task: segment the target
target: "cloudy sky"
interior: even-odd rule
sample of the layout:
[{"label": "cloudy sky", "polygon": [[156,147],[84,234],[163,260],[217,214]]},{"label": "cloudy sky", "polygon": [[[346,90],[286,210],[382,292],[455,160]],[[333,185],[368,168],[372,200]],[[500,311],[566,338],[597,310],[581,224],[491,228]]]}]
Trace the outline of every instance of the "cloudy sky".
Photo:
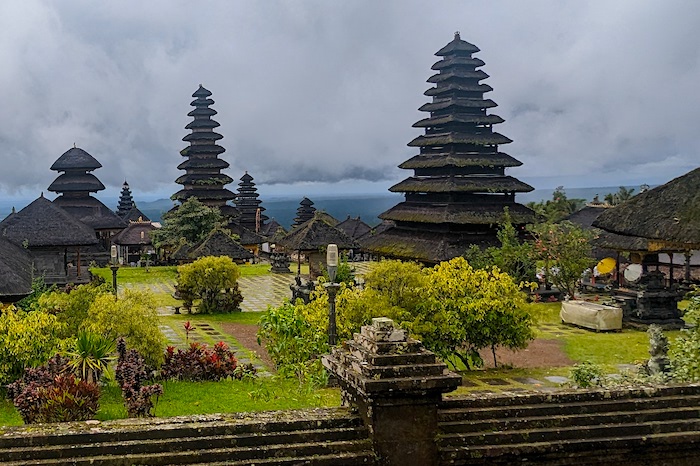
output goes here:
[{"label": "cloudy sky", "polygon": [[246,169],[270,194],[312,189],[308,183],[337,192],[371,190],[381,192],[410,173],[395,167],[417,152],[405,145],[421,132],[410,125],[423,117],[416,109],[424,104],[435,53],[460,30],[462,38],[477,45],[494,91],[487,95],[500,105],[491,111],[507,119],[497,130],[515,141],[501,148],[525,164],[508,172],[538,188],[654,184],[663,183],[700,165],[700,2],[627,0],[574,1],[421,1],[413,0],[183,1],[5,0],[0,3],[0,195],[36,197],[58,175],[48,167],[75,143],[96,157],[104,167],[94,173],[115,193],[126,178],[137,197],[168,195],[178,190],[177,177],[192,94],[200,83],[212,91],[230,176],[238,179]]}]

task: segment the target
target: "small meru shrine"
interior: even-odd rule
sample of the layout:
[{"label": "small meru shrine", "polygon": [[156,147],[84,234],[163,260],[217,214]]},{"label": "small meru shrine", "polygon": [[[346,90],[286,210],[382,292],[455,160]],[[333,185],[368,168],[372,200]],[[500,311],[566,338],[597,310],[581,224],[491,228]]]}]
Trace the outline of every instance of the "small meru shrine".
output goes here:
[{"label": "small meru shrine", "polygon": [[401,164],[398,168],[414,170],[414,175],[389,188],[391,192],[405,193],[405,201],[380,214],[380,218],[394,223],[393,227],[364,239],[363,246],[377,255],[436,263],[462,255],[473,244],[483,247],[497,244],[496,232],[507,208],[513,223],[520,227],[535,220],[534,212],[515,201],[515,193],[533,191],[533,187],[505,174],[505,169],[522,165],[520,161],[498,150],[499,145],[512,142],[509,138],[492,130],[494,125],[504,122],[502,118],[486,111],[498,105],[492,100],[484,98],[484,94],[492,90],[491,86],[479,82],[489,77],[481,68],[485,62],[471,56],[480,49],[465,41],[456,33],[454,39],[435,54],[441,59],[431,67],[438,72],[427,80],[436,85],[423,93],[433,100],[418,109],[429,113],[428,117],[417,122],[412,126],[425,129],[425,134],[414,139],[407,145],[419,148],[419,154]]}]

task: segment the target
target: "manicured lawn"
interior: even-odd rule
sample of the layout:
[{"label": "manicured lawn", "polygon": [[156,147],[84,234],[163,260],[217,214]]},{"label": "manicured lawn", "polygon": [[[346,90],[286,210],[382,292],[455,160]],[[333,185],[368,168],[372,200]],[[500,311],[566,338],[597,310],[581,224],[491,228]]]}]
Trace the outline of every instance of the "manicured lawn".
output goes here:
[{"label": "manicured lawn", "polygon": [[[117,274],[118,285],[127,283],[134,284],[146,284],[157,283],[167,281],[176,281],[177,269],[175,266],[161,266],[149,267],[147,272],[145,267],[135,267],[123,266],[118,269]],[[108,283],[112,283],[112,271],[106,266],[101,268],[90,268],[91,273],[104,279]]]},{"label": "manicured lawn", "polygon": [[22,425],[23,422],[21,417],[13,405],[12,401],[8,400],[3,397],[0,397],[0,427],[7,426]]},{"label": "manicured lawn", "polygon": [[263,313],[261,312],[234,312],[236,313],[222,314],[186,314],[162,316],[159,318],[165,323],[171,324],[172,327],[181,327],[184,322],[189,321],[205,321],[209,323],[232,323],[253,324],[257,324]]}]

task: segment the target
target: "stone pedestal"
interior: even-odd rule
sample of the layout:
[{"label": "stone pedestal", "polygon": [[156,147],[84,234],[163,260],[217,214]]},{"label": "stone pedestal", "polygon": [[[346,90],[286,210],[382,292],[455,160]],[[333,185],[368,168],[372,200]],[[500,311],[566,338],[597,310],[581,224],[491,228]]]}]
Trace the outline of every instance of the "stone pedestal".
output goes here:
[{"label": "stone pedestal", "polygon": [[271,268],[271,272],[276,273],[291,273],[290,268],[289,270],[291,259],[287,254],[278,252],[273,252],[270,256]]},{"label": "stone pedestal", "polygon": [[461,384],[461,377],[449,371],[444,363],[437,361],[435,354],[425,349],[421,342],[408,338],[405,331],[397,328],[391,319],[377,318],[368,326],[362,327],[361,332],[339,347],[333,348],[331,354],[323,357],[323,364],[337,379],[342,391],[343,403],[357,407],[369,430],[380,464],[405,466],[410,464],[423,465],[438,464],[437,435],[438,405],[444,393],[452,391]]}]

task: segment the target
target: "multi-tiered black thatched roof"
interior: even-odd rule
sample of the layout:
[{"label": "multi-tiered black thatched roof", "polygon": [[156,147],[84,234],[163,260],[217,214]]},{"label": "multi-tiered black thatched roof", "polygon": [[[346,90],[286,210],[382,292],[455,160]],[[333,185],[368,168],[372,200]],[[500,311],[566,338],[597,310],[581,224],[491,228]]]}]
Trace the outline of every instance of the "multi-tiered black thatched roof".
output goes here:
[{"label": "multi-tiered black thatched roof", "polygon": [[292,230],[293,229],[303,224],[314,217],[316,210],[312,201],[305,196],[300,203],[300,205],[297,211],[297,217],[294,218],[294,222],[292,226]]},{"label": "multi-tiered black thatched roof", "polygon": [[495,243],[498,223],[503,219],[504,208],[508,208],[512,221],[519,225],[534,221],[534,212],[515,201],[515,193],[533,191],[532,187],[506,174],[504,169],[518,166],[522,163],[497,149],[499,145],[513,142],[508,138],[492,130],[494,125],[504,121],[501,117],[487,113],[487,109],[498,106],[493,100],[484,98],[484,93],[492,91],[492,87],[479,82],[489,76],[479,69],[485,63],[472,55],[480,50],[464,40],[456,33],[454,39],[435,54],[442,58],[431,68],[439,72],[428,79],[436,85],[424,93],[434,100],[419,108],[430,115],[412,126],[425,129],[425,134],[414,139],[407,145],[419,148],[419,154],[401,164],[400,168],[414,170],[414,175],[391,187],[389,191],[405,193],[405,201],[381,214],[379,218],[395,222],[395,226],[383,232],[367,236],[363,246],[377,254],[433,262],[443,261],[464,253],[471,244],[487,245]]},{"label": "multi-tiered black thatched roof", "polygon": [[181,155],[188,158],[177,167],[187,172],[175,181],[184,187],[170,198],[182,202],[194,196],[204,204],[211,207],[218,207],[225,216],[234,217],[238,215],[238,211],[225,203],[235,198],[235,194],[224,187],[233,181],[228,175],[221,173],[221,170],[230,167],[227,162],[217,157],[226,150],[216,142],[224,137],[213,130],[220,124],[211,118],[218,113],[210,107],[214,102],[210,97],[212,93],[200,85],[197,91],[191,95],[196,98],[190,105],[196,108],[187,114],[194,119],[185,128],[192,131],[183,140],[191,145],[181,151]]},{"label": "multi-tiered black thatched roof", "polygon": [[260,233],[266,220],[269,218],[262,213],[266,209],[261,206],[262,201],[258,198],[259,196],[252,176],[247,172],[240,178],[241,182],[239,183],[238,194],[235,200],[236,207],[240,213],[238,223],[245,228],[251,231]]},{"label": "multi-tiered black thatched roof", "polygon": [[82,222],[96,230],[117,230],[126,227],[124,221],[99,200],[91,196],[92,193],[106,189],[96,176],[90,172],[103,166],[95,158],[85,151],[77,147],[73,147],[60,156],[52,166],[51,170],[62,172],[47,189],[60,195],[53,202]]},{"label": "multi-tiered black thatched roof", "polygon": [[131,191],[129,185],[125,179],[120,195],[118,203],[117,213],[120,217],[124,218],[135,205]]}]

